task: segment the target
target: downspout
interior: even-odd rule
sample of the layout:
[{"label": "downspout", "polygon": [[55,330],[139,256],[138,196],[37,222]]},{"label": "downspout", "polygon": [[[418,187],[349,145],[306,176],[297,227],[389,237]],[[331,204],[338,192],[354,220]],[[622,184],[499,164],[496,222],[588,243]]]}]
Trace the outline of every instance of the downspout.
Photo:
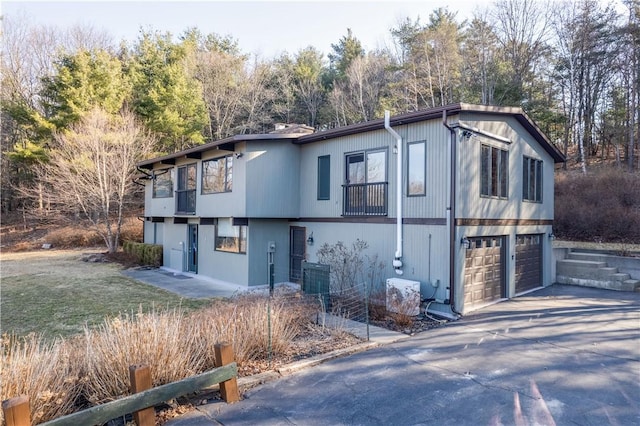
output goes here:
[{"label": "downspout", "polygon": [[396,274],[400,275],[404,274],[402,268],[403,264],[401,259],[403,255],[402,250],[403,243],[402,222],[403,217],[402,206],[402,179],[403,175],[402,168],[402,137],[390,127],[390,112],[385,110],[384,125],[386,130],[396,139],[397,154],[397,159],[396,198],[396,214],[397,218],[396,223],[396,250],[393,262],[393,266]]},{"label": "downspout", "polygon": [[450,238],[449,249],[450,260],[449,271],[449,304],[452,312],[458,315],[462,314],[455,309],[455,257],[457,244],[455,236],[456,186],[457,159],[456,148],[456,132],[447,122],[447,111],[445,108],[443,111],[442,123],[450,132],[451,137],[450,139],[451,159],[450,172],[449,211],[449,234]]}]

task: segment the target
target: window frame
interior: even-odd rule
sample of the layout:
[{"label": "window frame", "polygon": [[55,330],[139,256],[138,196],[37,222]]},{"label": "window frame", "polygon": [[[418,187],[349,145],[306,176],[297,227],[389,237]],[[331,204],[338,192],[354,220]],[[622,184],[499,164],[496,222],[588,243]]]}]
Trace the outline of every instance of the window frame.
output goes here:
[{"label": "window frame", "polygon": [[[388,172],[389,162],[388,147],[383,147],[381,148],[367,149],[344,153],[345,167],[344,180],[345,178],[345,185],[381,183],[388,183]],[[371,181],[369,179],[369,156],[377,153],[383,153],[385,162],[384,167],[384,179]],[[349,182],[349,158],[354,157],[362,154],[363,158],[363,182]]]},{"label": "window frame", "polygon": [[[212,158],[206,160],[202,160],[201,187],[201,194],[204,195],[233,192],[233,155],[229,154],[224,156]],[[223,174],[224,178],[224,182],[222,182],[223,190],[207,189],[209,185],[205,183],[206,178],[211,175],[207,172],[207,168],[206,164],[211,163],[219,163],[222,161],[224,167]]]},{"label": "window frame", "polygon": [[330,155],[324,155],[318,156],[317,171],[317,200],[330,200],[331,188],[331,166]]},{"label": "window frame", "polygon": [[197,167],[197,163],[191,163],[182,165],[176,167],[175,201],[175,214],[181,214],[194,215],[196,211],[197,198],[196,194],[197,188],[197,178],[198,174]]},{"label": "window frame", "polygon": [[[388,147],[374,148],[343,153],[344,168],[343,173],[344,182],[342,186],[342,216],[386,216],[388,212],[388,191],[389,151]],[[382,155],[384,163],[380,167],[376,167],[375,156]]]},{"label": "window frame", "polygon": [[[522,164],[523,170],[522,181],[522,199],[524,202],[543,203],[544,168],[544,162],[541,160],[533,157],[523,156],[523,160]],[[532,172],[534,176],[531,176]]]},{"label": "window frame", "polygon": [[[219,218],[215,221],[214,242],[214,251],[239,254],[247,254],[248,226],[248,219],[224,218]],[[231,228],[238,228],[237,236],[219,235],[221,221],[226,221],[229,220]],[[221,242],[220,238],[225,238],[224,242],[228,242],[230,238],[235,240],[233,244],[227,248],[223,248]]]},{"label": "window frame", "polygon": [[[175,167],[168,168],[155,170],[153,172],[152,194],[152,198],[173,198],[174,194]],[[157,193],[157,187],[158,177],[168,175],[169,179],[169,184],[168,195],[164,195],[160,196]],[[163,172],[159,174],[158,172]],[[162,178],[163,180],[167,178]]]},{"label": "window frame", "polygon": [[[487,144],[480,144],[480,197],[504,200],[508,200],[509,196],[509,150]],[[488,158],[484,153],[488,151],[489,155]]]},{"label": "window frame", "polygon": [[[406,180],[407,178],[406,193],[407,197],[413,197],[426,196],[426,140],[416,141],[407,143],[407,173]],[[411,149],[412,145],[422,145],[423,149],[422,162],[421,161],[422,167],[422,192],[411,193],[412,174]]]}]

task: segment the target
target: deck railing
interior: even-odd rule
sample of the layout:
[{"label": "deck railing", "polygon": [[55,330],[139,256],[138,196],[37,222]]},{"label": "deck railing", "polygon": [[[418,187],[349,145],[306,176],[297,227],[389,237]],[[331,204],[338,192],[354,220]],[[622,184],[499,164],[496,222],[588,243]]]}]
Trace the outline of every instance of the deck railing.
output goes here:
[{"label": "deck railing", "polygon": [[388,214],[387,190],[388,182],[380,182],[378,183],[352,184],[343,185],[343,216],[383,216]]}]

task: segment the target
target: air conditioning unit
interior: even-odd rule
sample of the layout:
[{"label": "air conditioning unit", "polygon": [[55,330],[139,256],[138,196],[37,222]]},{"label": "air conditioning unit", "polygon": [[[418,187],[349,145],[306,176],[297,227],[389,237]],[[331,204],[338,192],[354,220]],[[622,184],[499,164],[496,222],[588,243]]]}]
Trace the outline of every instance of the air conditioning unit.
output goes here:
[{"label": "air conditioning unit", "polygon": [[386,307],[387,311],[413,316],[420,314],[420,304],[421,300],[420,291],[420,282],[397,278],[390,278],[386,280]]}]

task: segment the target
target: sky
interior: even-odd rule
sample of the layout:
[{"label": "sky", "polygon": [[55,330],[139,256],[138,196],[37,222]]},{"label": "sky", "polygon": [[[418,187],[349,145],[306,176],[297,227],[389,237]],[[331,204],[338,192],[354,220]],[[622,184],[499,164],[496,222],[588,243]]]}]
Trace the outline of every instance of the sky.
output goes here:
[{"label": "sky", "polygon": [[48,1],[24,1],[1,1],[0,9],[3,16],[25,15],[30,22],[64,29],[77,24],[89,25],[103,30],[112,35],[116,43],[122,40],[133,41],[137,39],[140,29],[168,31],[177,36],[189,27],[197,27],[203,34],[216,33],[223,36],[230,35],[239,42],[239,46],[244,53],[257,54],[264,58],[272,58],[286,51],[293,54],[306,47],[312,45],[326,54],[331,51],[331,43],[336,44],[349,28],[367,51],[392,45],[389,30],[407,17],[414,19],[419,16],[422,22],[426,22],[431,12],[437,8],[449,6],[449,10],[458,13],[459,20],[470,18],[476,7],[487,7],[493,0],[465,0],[453,2],[448,0],[394,1],[301,1],[157,1],[80,1],[70,2]]}]

